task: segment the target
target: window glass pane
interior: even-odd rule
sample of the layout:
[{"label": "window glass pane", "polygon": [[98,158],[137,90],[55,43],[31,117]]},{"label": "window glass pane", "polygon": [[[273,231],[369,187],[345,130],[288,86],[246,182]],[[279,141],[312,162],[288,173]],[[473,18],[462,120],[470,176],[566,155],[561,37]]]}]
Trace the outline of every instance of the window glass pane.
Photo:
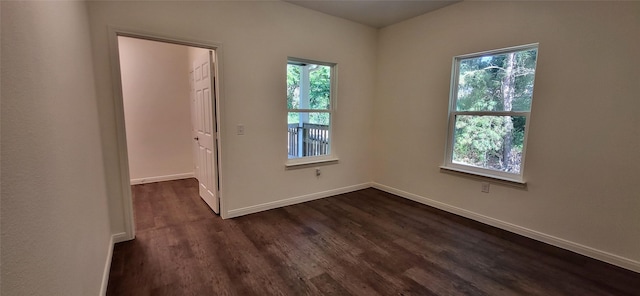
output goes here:
[{"label": "window glass pane", "polygon": [[537,54],[537,49],[529,49],[520,51],[462,59],[459,64],[456,106],[456,111],[530,111],[534,83]]},{"label": "window glass pane", "polygon": [[288,112],[288,124],[287,131],[288,139],[287,143],[288,157],[293,158],[327,155],[330,153],[330,135],[329,131],[330,115],[328,112]]},{"label": "window glass pane", "polygon": [[330,109],[331,81],[331,66],[312,64],[287,64],[287,105],[288,109],[303,109],[326,110]]},{"label": "window glass pane", "polygon": [[455,119],[455,128],[453,148],[453,163],[468,165],[488,169],[512,173],[520,173],[524,138],[525,132],[526,117],[522,116],[483,116],[457,115]]},{"label": "window glass pane", "polygon": [[287,64],[287,109],[298,109],[299,105],[300,97],[299,99],[300,91],[299,85],[300,81],[300,66],[291,64]]},{"label": "window glass pane", "polygon": [[330,120],[330,114],[327,112],[288,112],[288,124],[296,124],[301,122],[310,124],[323,125],[329,126]]}]

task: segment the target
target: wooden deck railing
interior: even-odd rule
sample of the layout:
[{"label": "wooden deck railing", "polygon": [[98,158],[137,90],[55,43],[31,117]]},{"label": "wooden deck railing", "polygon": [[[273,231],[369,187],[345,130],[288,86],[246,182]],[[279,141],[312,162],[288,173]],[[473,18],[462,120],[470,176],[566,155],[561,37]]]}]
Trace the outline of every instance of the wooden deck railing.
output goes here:
[{"label": "wooden deck railing", "polygon": [[301,126],[298,124],[288,124],[288,153],[289,157],[293,157],[316,156],[329,154],[329,125],[322,125],[305,123]]}]

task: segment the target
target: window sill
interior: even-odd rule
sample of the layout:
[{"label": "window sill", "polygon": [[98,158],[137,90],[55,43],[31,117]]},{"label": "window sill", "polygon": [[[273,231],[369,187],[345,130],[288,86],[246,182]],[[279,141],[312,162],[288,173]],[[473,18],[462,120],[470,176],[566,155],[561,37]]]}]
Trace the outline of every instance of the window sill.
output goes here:
[{"label": "window sill", "polygon": [[306,157],[308,158],[289,159],[285,164],[285,169],[292,169],[303,168],[316,165],[325,165],[338,163],[339,159],[336,157]]},{"label": "window sill", "polygon": [[511,179],[503,177],[497,176],[493,176],[471,171],[462,169],[443,166],[440,166],[440,172],[469,178],[497,184],[504,185],[512,187],[526,190],[527,186],[526,182],[522,180]]}]

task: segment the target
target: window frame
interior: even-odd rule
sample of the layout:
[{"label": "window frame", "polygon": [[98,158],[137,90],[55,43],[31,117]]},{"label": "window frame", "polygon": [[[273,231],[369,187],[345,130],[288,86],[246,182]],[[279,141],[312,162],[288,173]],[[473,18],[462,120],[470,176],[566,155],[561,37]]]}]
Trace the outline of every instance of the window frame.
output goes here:
[{"label": "window frame", "polygon": [[[458,83],[460,67],[460,62],[465,59],[476,58],[491,55],[495,55],[528,50],[536,49],[536,57],[539,51],[539,43],[528,44],[498,49],[455,56],[452,63],[451,80],[448,113],[448,128],[445,149],[444,164],[440,168],[445,170],[478,176],[482,178],[487,178],[510,182],[517,184],[526,184],[524,178],[525,162],[532,105],[528,111],[457,111],[456,107],[459,87]],[[520,171],[518,174],[495,170],[469,165],[454,163],[453,158],[455,126],[455,118],[460,115],[481,116],[524,116],[525,120],[523,146],[520,165]],[[537,71],[537,56],[536,58],[536,69]],[[534,91],[535,89],[535,77],[534,79]],[[533,93],[532,95],[532,104],[533,106]]]},{"label": "window frame", "polygon": [[[337,162],[338,158],[335,152],[335,147],[334,143],[335,136],[334,132],[335,118],[335,114],[337,103],[337,63],[331,62],[319,61],[315,60],[288,56],[286,66],[293,64],[303,65],[304,64],[312,64],[330,67],[329,109],[289,109],[285,99],[286,117],[286,124],[288,127],[288,117],[290,112],[303,113],[328,113],[329,117],[329,123],[328,132],[329,136],[328,145],[328,154],[316,156],[306,156],[294,158],[288,158],[288,152],[284,151],[287,158],[285,165],[285,167],[290,168],[300,166],[325,163],[330,162]],[[286,83],[286,72],[285,70],[285,85]]]}]

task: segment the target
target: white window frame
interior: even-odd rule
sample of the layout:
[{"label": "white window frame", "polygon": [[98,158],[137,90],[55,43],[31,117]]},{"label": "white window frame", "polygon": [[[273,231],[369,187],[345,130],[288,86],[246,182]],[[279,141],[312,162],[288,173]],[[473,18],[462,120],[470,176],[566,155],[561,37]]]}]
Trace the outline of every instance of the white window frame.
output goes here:
[{"label": "white window frame", "polygon": [[[473,175],[481,177],[506,181],[518,184],[526,184],[524,177],[525,163],[529,129],[531,108],[527,111],[456,111],[456,101],[458,94],[458,82],[460,61],[465,59],[482,57],[483,56],[494,55],[540,48],[538,43],[529,44],[475,53],[457,56],[453,58],[450,91],[448,117],[448,128],[445,152],[445,157],[444,164],[441,169]],[[484,116],[525,116],[525,124],[523,146],[519,174],[512,173],[494,170],[468,165],[461,164],[453,162],[453,156],[455,125],[455,118],[459,115]],[[536,60],[536,70],[537,68],[537,58]]]},{"label": "white window frame", "polygon": [[320,61],[294,57],[287,57],[287,66],[290,64],[313,64],[331,67],[330,68],[330,92],[329,109],[289,109],[285,102],[287,119],[289,112],[312,113],[329,113],[329,126],[328,131],[329,135],[328,148],[329,153],[325,155],[315,156],[307,156],[296,158],[287,158],[285,166],[290,168],[300,166],[333,162],[337,162],[339,160],[335,152],[334,138],[335,112],[337,104],[337,63]]}]

